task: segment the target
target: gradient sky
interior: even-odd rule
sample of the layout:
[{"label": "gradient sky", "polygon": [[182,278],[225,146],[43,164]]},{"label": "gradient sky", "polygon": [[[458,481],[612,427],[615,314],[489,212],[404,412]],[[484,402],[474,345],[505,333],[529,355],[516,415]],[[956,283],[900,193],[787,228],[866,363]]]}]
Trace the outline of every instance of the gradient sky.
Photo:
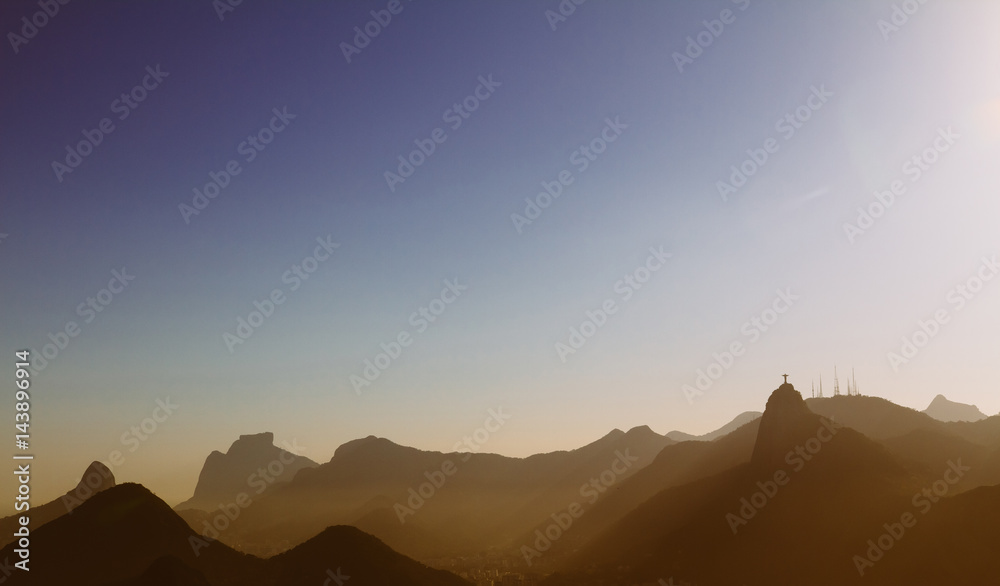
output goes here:
[{"label": "gradient sky", "polygon": [[[843,381],[853,366],[862,392],[922,410],[938,392],[996,415],[999,410],[1000,278],[989,282],[960,309],[947,296],[1000,251],[1000,178],[995,171],[1000,148],[1000,5],[992,1],[930,2],[885,36],[878,23],[893,16],[892,2],[585,2],[553,30],[544,14],[559,2],[402,2],[402,11],[348,64],[341,47],[388,2],[244,2],[220,20],[210,2],[72,2],[14,51],[10,39],[39,8],[33,1],[3,2],[0,164],[1,378],[12,389],[14,351],[41,348],[72,320],[81,330],[31,381],[35,504],[69,490],[90,461],[123,451],[118,480],[142,482],[173,504],[190,496],[202,463],[211,450],[225,450],[241,434],[273,431],[278,442],[295,440],[314,461],[327,461],[340,443],[372,434],[421,448],[445,451],[482,425],[490,407],[512,414],[482,449],[513,456],[578,447],[615,429],[647,424],[656,431],[711,431],[744,410],[760,410],[785,371],[804,394],[821,374],[829,396],[835,364]],[[404,330],[414,341],[359,397],[349,380]],[[223,337],[278,287],[287,299],[246,342],[229,351]],[[438,127],[448,136],[405,182],[390,190],[383,175]],[[870,229],[850,242],[843,228],[896,179],[907,189]],[[772,137],[779,150],[726,202],[716,184]],[[116,126],[74,171],[57,180],[52,165],[106,117]],[[565,169],[574,180],[521,234],[510,218]],[[579,350],[562,360],[555,347],[609,298],[619,309]],[[746,350],[704,394],[689,403],[681,390],[735,341]],[[188,224],[178,209],[233,159],[243,170]],[[893,368],[887,355],[940,309],[949,319],[909,363]],[[296,291],[281,277],[328,236],[340,246]],[[124,267],[135,278],[90,324],[76,311]],[[680,72],[673,56],[726,8],[736,17]],[[297,116],[249,163],[237,146],[269,123],[274,107]],[[408,318],[439,296],[447,278],[468,288],[421,334]],[[608,118],[628,126],[584,172],[570,161],[574,151],[600,135]],[[673,255],[627,302],[615,283],[645,263],[651,246]],[[122,121],[112,102],[141,82],[148,66],[170,74]],[[771,306],[780,288],[800,299],[753,343],[742,325]],[[958,137],[916,181],[903,167],[949,126]],[[456,130],[442,117],[475,90],[482,75],[500,84]],[[121,439],[165,398],[180,406],[146,440],[125,445]],[[807,103],[813,87],[833,94],[787,139],[775,122]],[[11,509],[14,483],[3,482],[0,509]],[[0,413],[12,420],[13,400],[9,392]]]}]

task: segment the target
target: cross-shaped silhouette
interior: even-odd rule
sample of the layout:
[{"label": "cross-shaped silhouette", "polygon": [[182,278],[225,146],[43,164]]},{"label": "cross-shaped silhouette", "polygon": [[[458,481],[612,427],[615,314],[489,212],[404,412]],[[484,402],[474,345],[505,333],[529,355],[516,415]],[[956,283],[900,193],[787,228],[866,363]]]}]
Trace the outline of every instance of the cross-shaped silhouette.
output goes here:
[{"label": "cross-shaped silhouette", "polygon": [[784,383],[787,384],[787,377],[790,375],[785,374],[781,375],[784,377]]}]

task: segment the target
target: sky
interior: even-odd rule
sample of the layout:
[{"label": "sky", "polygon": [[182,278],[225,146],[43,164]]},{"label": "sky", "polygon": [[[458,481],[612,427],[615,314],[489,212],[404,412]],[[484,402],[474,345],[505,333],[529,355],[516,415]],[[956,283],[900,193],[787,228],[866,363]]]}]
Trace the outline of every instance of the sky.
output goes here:
[{"label": "sky", "polygon": [[[1000,42],[996,2],[804,2],[755,0],[688,2],[273,2],[71,2],[44,16],[42,3],[16,0],[0,6],[2,83],[0,158],[0,380],[13,389],[17,350],[32,350],[30,423],[34,502],[40,504],[70,489],[93,459],[108,462],[119,481],[141,482],[173,505],[191,496],[203,459],[243,435],[268,431],[313,460],[326,462],[341,443],[371,434],[423,449],[449,451],[499,409],[510,417],[478,449],[513,456],[580,447],[618,427],[705,433],[764,403],[783,375],[808,397],[819,380],[830,396],[836,365],[843,391],[852,368],[861,392],[921,410],[938,394],[999,413],[1000,271],[1000,177],[993,171],[1000,149]],[[15,485],[3,482],[1,510],[12,509]],[[7,421],[15,414],[13,390],[0,405]]]}]

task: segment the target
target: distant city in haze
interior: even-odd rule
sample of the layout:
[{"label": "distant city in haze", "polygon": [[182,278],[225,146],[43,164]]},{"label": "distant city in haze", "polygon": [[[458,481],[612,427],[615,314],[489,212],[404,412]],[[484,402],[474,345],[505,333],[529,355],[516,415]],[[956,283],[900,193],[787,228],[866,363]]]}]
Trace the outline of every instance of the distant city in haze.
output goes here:
[{"label": "distant city in haze", "polygon": [[[955,496],[993,488],[991,429],[999,412],[1000,179],[993,169],[1000,151],[999,7],[990,2],[714,0],[707,2],[449,1],[87,3],[15,0],[0,7],[4,77],[0,163],[0,343],[9,417],[12,455],[32,454],[31,504],[62,503],[38,513],[30,529],[55,546],[96,529],[85,522],[113,503],[141,503],[142,524],[168,523],[160,498],[199,536],[230,503],[240,512],[218,539],[228,548],[266,558],[244,565],[227,549],[212,561],[157,549],[105,583],[176,574],[215,585],[238,579],[322,583],[324,577],[294,574],[332,544],[362,556],[388,547],[400,574],[351,574],[350,582],[501,583],[500,569],[524,583],[672,583],[637,555],[673,561],[650,541],[618,551],[638,515],[668,519],[680,502],[725,523],[730,487],[774,478],[776,457],[816,434],[817,416],[851,429],[821,444],[830,461],[810,472],[769,522],[747,526],[755,544],[782,545],[779,528],[850,461],[866,462],[847,494],[878,496],[844,535],[865,535],[864,520],[888,513],[924,480],[932,485],[958,456],[980,463],[950,492],[941,527],[981,534],[962,513],[984,505]],[[883,580],[901,579],[939,544],[916,536],[897,562],[874,562]],[[693,554],[674,561],[676,584],[730,579]],[[767,558],[756,546],[725,545],[707,528],[696,540],[727,560]],[[520,546],[548,518],[563,533],[529,565]],[[17,517],[18,482],[0,482],[0,512]],[[663,544],[689,530],[664,523]],[[421,574],[412,560],[452,574]],[[781,578],[762,569],[744,582]],[[592,554],[595,574],[580,575]],[[460,529],[451,515],[474,519]]]}]

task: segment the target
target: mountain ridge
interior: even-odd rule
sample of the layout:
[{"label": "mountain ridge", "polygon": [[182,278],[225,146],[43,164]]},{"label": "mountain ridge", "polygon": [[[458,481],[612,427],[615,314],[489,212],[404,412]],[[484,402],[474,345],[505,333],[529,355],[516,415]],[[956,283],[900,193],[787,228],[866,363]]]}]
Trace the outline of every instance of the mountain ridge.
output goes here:
[{"label": "mountain ridge", "polygon": [[[324,583],[327,569],[344,568],[351,577],[351,584],[367,586],[395,583],[423,586],[461,586],[469,583],[448,572],[429,568],[392,550],[376,538],[352,527],[330,527],[282,555],[266,560],[238,552],[219,542],[210,542],[199,537],[175,511],[144,486],[133,483],[124,483],[101,492],[85,502],[71,515],[61,517],[32,532],[33,553],[30,572],[16,572],[9,577],[10,584],[53,584],[70,582],[86,586],[176,584],[210,586],[295,586]],[[0,550],[0,558],[15,559],[13,543]]]},{"label": "mountain ridge", "polygon": [[[116,485],[115,477],[110,469],[99,461],[94,461],[85,470],[77,486],[60,497],[42,505],[32,506],[28,515],[30,520],[29,527],[32,531],[45,524],[71,512],[96,494]],[[16,513],[10,516],[0,519],[0,548],[14,541],[14,533],[20,525],[19,518],[22,513]]]},{"label": "mountain ridge", "polygon": [[[718,474],[664,489],[631,511],[569,556],[555,563],[557,571],[542,582],[546,585],[585,585],[605,583],[654,583],[658,576],[675,576],[696,584],[765,584],[798,583],[806,574],[814,586],[850,584],[902,584],[905,564],[889,564],[862,578],[851,561],[853,555],[865,551],[867,539],[878,538],[884,524],[913,507],[909,498],[927,484],[928,478],[914,476],[882,442],[836,421],[809,410],[808,404],[834,408],[845,416],[853,408],[881,404],[864,401],[862,397],[836,397],[834,402],[807,403],[791,385],[783,385],[772,392],[758,426],[751,459]],[[957,570],[945,583],[980,584],[990,564],[979,563]],[[893,411],[911,422],[899,428],[927,434],[945,434],[949,426],[926,426],[926,416],[910,417],[903,408],[895,407]],[[923,565],[936,558],[931,552],[949,532],[924,533]],[[954,520],[955,528],[978,522],[971,514]],[[875,431],[877,427],[860,412],[850,415]],[[991,544],[1000,545],[994,530]],[[978,488],[968,493],[984,494]]]},{"label": "mountain ridge", "polygon": [[667,433],[665,436],[678,442],[685,441],[711,441],[727,434],[760,417],[763,412],[751,411],[747,411],[738,415],[727,423],[719,428],[701,435],[695,435],[675,430]]},{"label": "mountain ridge", "polygon": [[274,436],[270,431],[261,433],[240,435],[225,453],[213,451],[207,456],[201,470],[192,497],[174,506],[175,510],[196,509],[208,512],[235,500],[239,494],[268,489],[272,484],[290,481],[298,471],[319,466],[316,462],[274,445]]},{"label": "mountain ridge", "polygon": [[942,394],[938,394],[923,412],[937,420],[945,422],[973,422],[988,418],[982,411],[977,406],[950,401]]}]

